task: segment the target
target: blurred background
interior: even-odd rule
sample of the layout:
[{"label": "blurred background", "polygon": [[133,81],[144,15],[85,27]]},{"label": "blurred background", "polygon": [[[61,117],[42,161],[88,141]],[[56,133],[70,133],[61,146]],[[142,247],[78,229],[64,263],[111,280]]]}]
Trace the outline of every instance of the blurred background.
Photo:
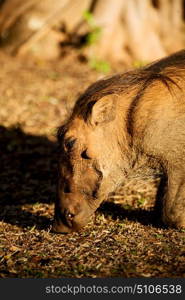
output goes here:
[{"label": "blurred background", "polygon": [[126,65],[135,64],[142,64],[161,57],[178,50],[184,47],[185,41],[185,0],[66,0],[0,0],[0,44],[1,50],[12,55],[21,56],[27,54],[45,59],[61,59],[75,51],[79,59],[89,62],[90,65],[98,68],[98,64],[103,64],[106,70],[106,64],[118,63],[122,63]]}]

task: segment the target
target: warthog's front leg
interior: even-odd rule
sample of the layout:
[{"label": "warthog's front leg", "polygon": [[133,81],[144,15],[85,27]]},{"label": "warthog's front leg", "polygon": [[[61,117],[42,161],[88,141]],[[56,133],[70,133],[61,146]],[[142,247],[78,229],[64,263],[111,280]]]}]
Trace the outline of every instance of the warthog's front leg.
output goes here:
[{"label": "warthog's front leg", "polygon": [[163,203],[163,220],[165,224],[178,228],[178,229],[185,228],[185,173],[178,169],[179,170],[171,170],[170,174],[168,174],[167,189],[165,196],[164,194]]}]

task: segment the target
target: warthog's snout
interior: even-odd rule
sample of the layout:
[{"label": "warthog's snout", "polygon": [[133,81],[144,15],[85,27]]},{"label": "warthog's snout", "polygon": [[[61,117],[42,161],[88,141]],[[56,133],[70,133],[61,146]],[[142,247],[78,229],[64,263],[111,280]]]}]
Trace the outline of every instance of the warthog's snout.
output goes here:
[{"label": "warthog's snout", "polygon": [[63,223],[59,221],[59,223],[55,218],[52,228],[52,232],[59,233],[68,233],[72,232],[72,229],[63,224]]},{"label": "warthog's snout", "polygon": [[76,231],[79,231],[81,227],[82,227],[88,223],[93,213],[91,209],[84,203],[81,205],[78,201],[74,207],[71,203],[71,205],[67,205],[64,207],[60,208],[58,207],[55,211],[55,215],[53,224],[52,229],[53,232],[60,233],[68,233]]},{"label": "warthog's snout", "polygon": [[88,218],[84,218],[83,221],[79,220],[79,216],[69,216],[68,218],[72,219],[69,221],[64,218],[60,219],[56,217],[55,218],[54,223],[53,221],[52,231],[56,233],[70,233],[75,231],[79,231],[82,227],[86,225],[90,219],[90,215]]},{"label": "warthog's snout", "polygon": [[62,213],[60,213],[60,211],[55,214],[55,219],[53,224],[52,229],[53,232],[62,233],[69,233],[73,231],[74,231],[74,220],[75,216],[72,212],[71,214],[67,209]]}]

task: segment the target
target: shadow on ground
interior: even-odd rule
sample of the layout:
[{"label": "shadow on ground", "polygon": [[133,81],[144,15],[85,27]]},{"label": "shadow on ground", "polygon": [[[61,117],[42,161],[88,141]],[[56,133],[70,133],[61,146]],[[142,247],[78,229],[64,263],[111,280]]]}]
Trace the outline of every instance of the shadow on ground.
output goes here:
[{"label": "shadow on ground", "polygon": [[49,204],[54,202],[56,193],[57,171],[57,147],[56,143],[50,141],[47,137],[41,136],[34,136],[30,134],[26,134],[18,127],[6,128],[0,125],[0,154],[1,158],[0,171],[0,220],[2,220],[13,225],[24,227],[36,225],[40,228],[45,227],[45,225],[49,223],[49,218],[43,216],[35,215],[22,209],[22,205],[29,204],[45,203]]},{"label": "shadow on ground", "polygon": [[130,209],[124,208],[124,206],[120,204],[116,204],[112,202],[104,202],[100,208],[99,207],[99,212],[104,214],[105,217],[108,216],[112,218],[114,220],[118,220],[122,221],[125,219],[132,221],[141,223],[143,225],[150,225],[157,228],[166,228],[166,227],[162,222],[161,217],[158,211],[154,208],[150,210],[148,210],[140,208],[136,208]]},{"label": "shadow on ground", "polygon": [[[50,204],[54,202],[56,195],[57,171],[57,145],[55,142],[51,142],[47,137],[41,136],[35,136],[30,134],[26,134],[18,127],[6,128],[0,125],[0,154],[1,158],[0,175],[1,173],[0,182],[0,220],[10,224],[19,226],[24,228],[34,226],[38,229],[46,229],[51,223],[51,219],[47,214],[45,216],[26,211],[22,208],[27,204],[35,205],[40,204]],[[154,211],[150,211],[139,209],[127,210],[121,205],[115,204],[111,202],[105,202],[98,210],[106,216],[110,216],[114,219],[118,219],[122,220],[126,218],[129,220],[137,221],[145,225],[150,224],[156,227],[161,226],[160,222]]]}]

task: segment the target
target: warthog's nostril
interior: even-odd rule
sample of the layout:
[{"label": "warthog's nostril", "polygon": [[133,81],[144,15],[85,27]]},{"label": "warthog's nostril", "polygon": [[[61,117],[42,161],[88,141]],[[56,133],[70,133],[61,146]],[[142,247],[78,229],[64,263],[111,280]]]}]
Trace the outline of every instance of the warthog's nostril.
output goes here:
[{"label": "warthog's nostril", "polygon": [[68,219],[72,220],[74,218],[74,214],[68,213],[67,216]]},{"label": "warthog's nostril", "polygon": [[72,227],[72,222],[74,218],[75,215],[71,213],[67,210],[66,209],[64,213],[66,222],[69,227]]}]

